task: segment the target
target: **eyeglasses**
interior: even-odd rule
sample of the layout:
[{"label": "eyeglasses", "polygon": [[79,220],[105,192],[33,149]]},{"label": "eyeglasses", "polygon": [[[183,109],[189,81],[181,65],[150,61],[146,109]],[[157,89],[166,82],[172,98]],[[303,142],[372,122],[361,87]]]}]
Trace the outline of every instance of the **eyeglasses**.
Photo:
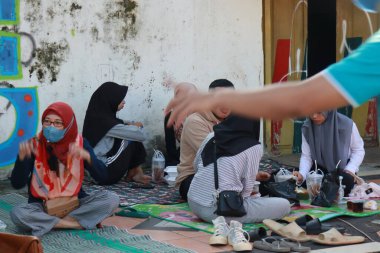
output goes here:
[{"label": "eyeglasses", "polygon": [[48,119],[44,119],[42,123],[44,127],[45,126],[51,126],[53,123],[53,126],[59,128],[64,126],[64,125],[62,121],[51,121]]}]

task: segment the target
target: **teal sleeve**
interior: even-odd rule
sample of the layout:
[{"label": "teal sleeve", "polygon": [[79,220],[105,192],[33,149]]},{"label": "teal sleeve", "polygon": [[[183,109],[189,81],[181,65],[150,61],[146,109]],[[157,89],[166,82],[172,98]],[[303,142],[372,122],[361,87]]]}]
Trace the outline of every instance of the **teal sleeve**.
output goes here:
[{"label": "teal sleeve", "polygon": [[353,106],[357,106],[380,94],[380,30],[379,30],[357,49],[348,56],[337,63],[333,64],[323,71],[323,74],[330,82]]}]

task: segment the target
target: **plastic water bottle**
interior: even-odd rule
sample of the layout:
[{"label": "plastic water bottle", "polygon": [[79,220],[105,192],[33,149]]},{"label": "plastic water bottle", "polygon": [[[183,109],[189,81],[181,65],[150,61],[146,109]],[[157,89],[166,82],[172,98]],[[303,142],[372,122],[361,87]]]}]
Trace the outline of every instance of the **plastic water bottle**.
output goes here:
[{"label": "plastic water bottle", "polygon": [[163,155],[161,151],[157,150],[154,150],[154,153],[152,159],[152,181],[155,183],[161,183],[165,181],[164,177],[165,161],[164,155]]},{"label": "plastic water bottle", "polygon": [[7,226],[1,219],[0,222],[0,230],[4,230]]},{"label": "plastic water bottle", "polygon": [[337,204],[340,205],[345,203],[344,200],[344,190],[345,186],[343,184],[342,186],[342,181],[343,177],[341,176],[339,176],[339,187],[338,191]]}]

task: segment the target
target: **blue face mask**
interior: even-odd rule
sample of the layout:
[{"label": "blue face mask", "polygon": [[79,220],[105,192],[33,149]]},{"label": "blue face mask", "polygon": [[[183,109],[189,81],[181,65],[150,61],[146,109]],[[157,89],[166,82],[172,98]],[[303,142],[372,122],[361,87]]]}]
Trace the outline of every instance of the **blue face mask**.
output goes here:
[{"label": "blue face mask", "polygon": [[380,0],[353,0],[353,3],[359,8],[367,12],[375,13],[380,11]]},{"label": "blue face mask", "polygon": [[43,134],[48,141],[52,143],[54,143],[58,142],[63,139],[64,136],[66,131],[65,129],[58,129],[52,126],[48,126],[43,128]]}]

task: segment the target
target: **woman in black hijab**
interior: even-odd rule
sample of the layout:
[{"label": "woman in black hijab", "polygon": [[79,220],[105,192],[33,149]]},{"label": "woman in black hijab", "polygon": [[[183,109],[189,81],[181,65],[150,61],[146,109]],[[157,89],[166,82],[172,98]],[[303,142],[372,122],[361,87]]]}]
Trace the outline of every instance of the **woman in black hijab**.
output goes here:
[{"label": "woman in black hijab", "polygon": [[108,178],[98,182],[100,184],[113,184],[117,182],[127,173],[127,178],[142,183],[147,183],[152,179],[148,176],[144,175],[140,165],[145,162],[146,152],[142,143],[145,139],[142,123],[124,121],[116,117],[116,113],[124,107],[125,103],[124,99],[129,88],[112,82],[105,82],[92,94],[85,116],[83,131],[83,135],[90,143],[99,160],[103,161],[108,169]]},{"label": "woman in black hijab", "polygon": [[[260,222],[264,219],[268,218],[273,219],[278,219],[289,213],[290,209],[290,204],[286,199],[276,198],[261,198],[257,195],[253,196],[253,188],[256,183],[260,160],[263,152],[262,147],[259,141],[260,121],[247,119],[232,115],[214,127],[214,132],[209,134],[202,144],[198,151],[194,162],[194,166],[196,173],[191,184],[188,194],[188,201],[190,209],[199,217],[208,222],[219,220],[215,214],[217,193],[226,190],[240,192],[244,200],[244,204],[247,214],[242,217],[226,217],[227,220],[234,220],[243,223],[247,223]],[[214,166],[215,160],[217,163],[219,189],[215,190],[214,177]]]}]

